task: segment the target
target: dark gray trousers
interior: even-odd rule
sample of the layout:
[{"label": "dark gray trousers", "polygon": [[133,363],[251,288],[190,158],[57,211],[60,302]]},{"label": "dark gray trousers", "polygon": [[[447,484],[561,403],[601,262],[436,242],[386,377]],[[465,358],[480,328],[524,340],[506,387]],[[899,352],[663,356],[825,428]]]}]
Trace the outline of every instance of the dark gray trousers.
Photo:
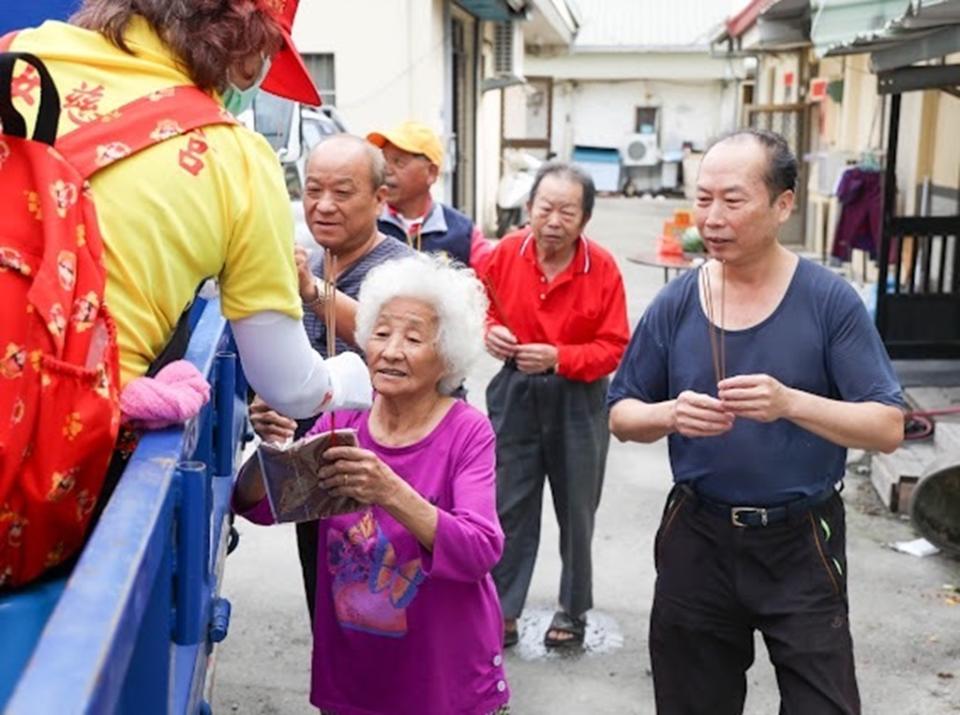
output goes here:
[{"label": "dark gray trousers", "polygon": [[609,443],[608,414],[605,404],[608,382],[606,378],[590,383],[569,380],[557,375],[527,375],[506,366],[490,382],[486,394],[488,413],[497,436],[497,504],[499,518],[507,539],[503,555],[493,572],[505,618],[517,618],[523,609],[532,576],[539,544],[544,476],[548,478],[559,527],[562,568],[559,603],[566,612],[578,618],[593,606],[591,546],[596,508],[599,504]]}]

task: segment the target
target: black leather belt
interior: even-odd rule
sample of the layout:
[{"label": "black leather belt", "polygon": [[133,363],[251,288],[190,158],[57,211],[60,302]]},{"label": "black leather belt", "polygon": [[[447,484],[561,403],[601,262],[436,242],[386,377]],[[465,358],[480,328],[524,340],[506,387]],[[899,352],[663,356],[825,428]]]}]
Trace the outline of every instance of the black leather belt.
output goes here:
[{"label": "black leather belt", "polygon": [[682,485],[683,489],[701,506],[713,513],[729,518],[733,526],[744,528],[764,527],[785,522],[805,513],[815,506],[824,502],[837,493],[837,489],[831,486],[816,494],[779,505],[763,507],[759,506],[743,506],[720,503],[703,496],[687,485]]}]

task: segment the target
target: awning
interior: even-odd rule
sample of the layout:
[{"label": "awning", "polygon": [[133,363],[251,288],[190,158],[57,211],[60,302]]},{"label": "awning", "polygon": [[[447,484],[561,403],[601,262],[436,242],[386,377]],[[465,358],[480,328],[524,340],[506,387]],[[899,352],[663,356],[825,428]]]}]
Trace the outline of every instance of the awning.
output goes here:
[{"label": "awning", "polygon": [[753,0],[738,13],[727,20],[721,32],[712,39],[712,45],[728,44],[732,54],[754,54],[760,52],[776,52],[794,49],[809,45],[810,13],[810,0]]},{"label": "awning", "polygon": [[[871,38],[884,31],[885,27],[892,21],[903,16],[908,10],[911,4],[910,0],[813,0],[812,5],[811,39],[818,56],[843,54],[843,48],[852,46],[856,41]],[[858,53],[866,50],[852,49],[846,53]]]},{"label": "awning", "polygon": [[791,49],[810,45],[811,8],[809,0],[779,0],[759,14],[756,22],[758,33],[758,44],[761,49],[772,51]]},{"label": "awning", "polygon": [[[960,51],[960,0],[752,0],[745,8],[726,22],[723,31],[711,40],[717,54],[737,55],[776,52],[802,47],[812,43],[818,56],[872,53],[872,70],[879,72],[936,58]],[[725,52],[718,48],[724,45],[728,48]]]},{"label": "awning", "polygon": [[898,0],[902,12],[886,19],[882,26],[859,32],[843,41],[827,46],[818,46],[818,53],[833,56],[848,54],[871,53],[871,69],[876,73],[940,57],[960,51],[960,0],[915,0],[906,3]]},{"label": "awning", "polygon": [[458,0],[457,4],[467,12],[482,20],[502,22],[519,19],[523,19],[523,10],[525,3],[514,0]]}]

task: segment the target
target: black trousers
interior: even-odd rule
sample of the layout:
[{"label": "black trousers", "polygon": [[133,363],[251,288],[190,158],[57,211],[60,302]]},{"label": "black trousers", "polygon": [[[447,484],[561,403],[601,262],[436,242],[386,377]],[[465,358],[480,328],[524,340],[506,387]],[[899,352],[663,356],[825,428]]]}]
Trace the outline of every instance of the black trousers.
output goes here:
[{"label": "black trousers", "polygon": [[729,518],[704,509],[690,489],[678,486],[669,495],[655,543],[656,584],[649,639],[658,715],[740,715],[746,695],[746,672],[754,661],[754,630],[761,631],[775,669],[781,696],[780,715],[859,715],[860,706],[848,620],[844,506],[839,494],[781,524],[752,528],[735,527]]},{"label": "black trousers", "polygon": [[606,378],[590,383],[568,380],[558,375],[528,375],[504,366],[487,387],[487,407],[497,438],[497,512],[506,537],[502,558],[492,571],[505,619],[518,618],[524,608],[539,545],[544,482],[548,478],[560,534],[561,576],[558,601],[566,612],[578,618],[592,607],[592,540],[595,516],[600,500],[609,441],[605,400],[608,382]]},{"label": "black trousers", "polygon": [[318,535],[319,521],[309,521],[295,524],[298,553],[309,615],[312,627],[314,619],[314,612],[316,597],[317,569],[317,563],[319,543]]}]

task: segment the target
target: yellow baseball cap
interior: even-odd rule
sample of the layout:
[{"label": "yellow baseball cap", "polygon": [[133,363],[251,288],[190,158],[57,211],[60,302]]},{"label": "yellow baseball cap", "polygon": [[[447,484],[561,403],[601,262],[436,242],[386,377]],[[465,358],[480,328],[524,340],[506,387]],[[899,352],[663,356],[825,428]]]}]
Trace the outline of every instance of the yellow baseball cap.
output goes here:
[{"label": "yellow baseball cap", "polygon": [[443,156],[443,147],[440,139],[434,131],[424,124],[413,121],[407,121],[388,131],[382,132],[372,132],[367,135],[367,140],[381,148],[387,143],[392,144],[402,150],[414,154],[421,154],[427,157],[430,162],[439,168],[442,166]]}]

